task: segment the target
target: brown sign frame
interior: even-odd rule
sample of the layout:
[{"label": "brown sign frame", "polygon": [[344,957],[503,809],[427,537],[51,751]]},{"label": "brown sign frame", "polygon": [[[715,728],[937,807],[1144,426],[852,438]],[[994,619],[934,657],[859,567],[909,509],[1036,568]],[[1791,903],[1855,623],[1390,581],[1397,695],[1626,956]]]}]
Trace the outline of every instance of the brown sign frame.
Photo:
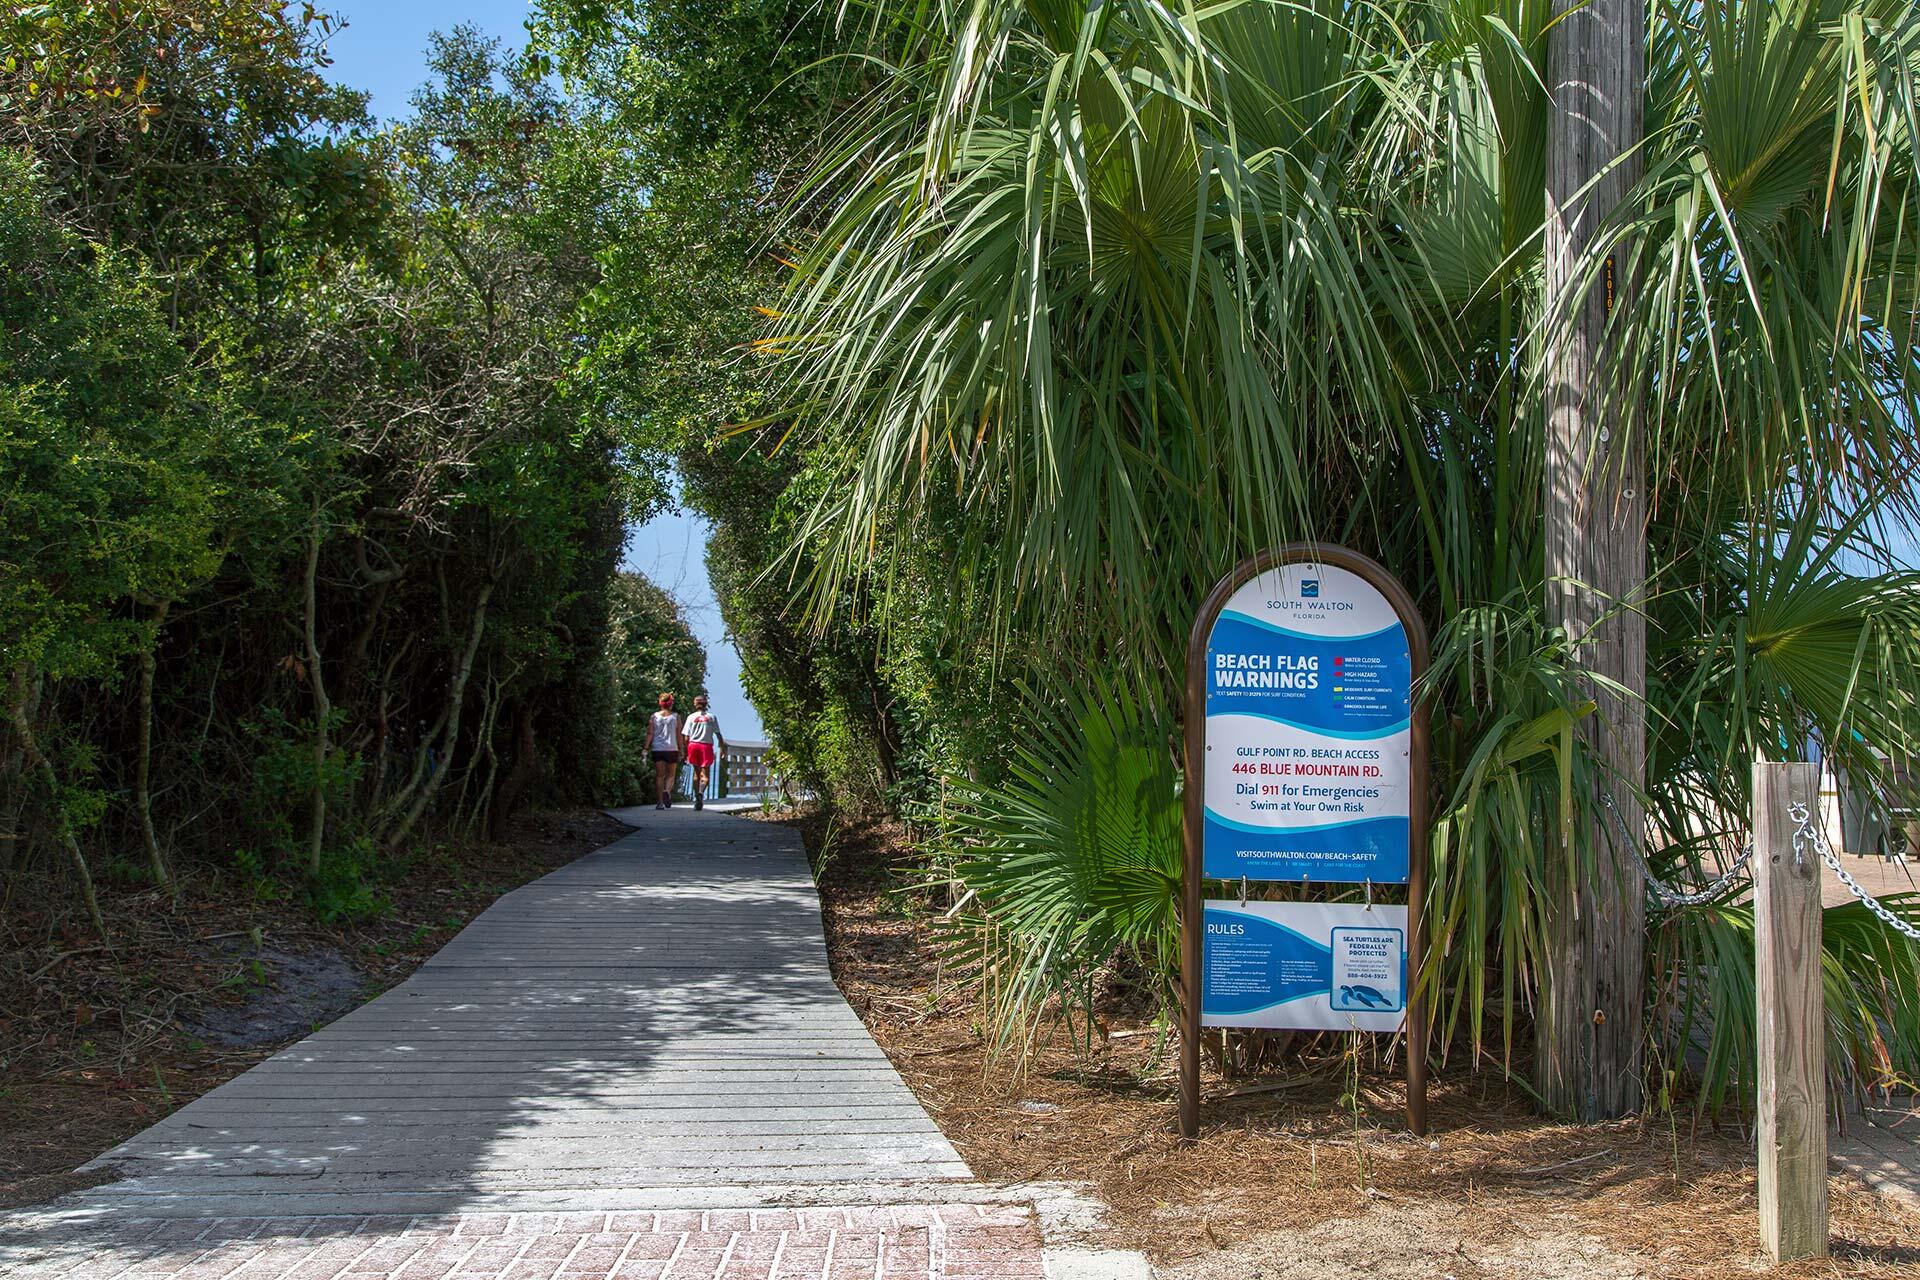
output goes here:
[{"label": "brown sign frame", "polygon": [[[1412,681],[1417,685],[1430,665],[1430,639],[1413,596],[1389,570],[1368,556],[1338,545],[1296,542],[1257,554],[1241,562],[1216,584],[1198,612],[1189,638],[1185,695],[1185,780],[1184,797],[1185,862],[1181,914],[1181,1020],[1179,1124],[1184,1138],[1196,1138],[1199,1129],[1202,954],[1205,898],[1202,868],[1204,824],[1206,729],[1206,651],[1214,627],[1229,598],[1253,577],[1292,563],[1328,564],[1356,574],[1380,592],[1397,614],[1409,642]],[[1430,733],[1425,707],[1410,698],[1408,932],[1408,994],[1404,1044],[1408,1090],[1406,1112],[1411,1132],[1426,1134],[1428,1020],[1425,998],[1418,985],[1425,952],[1424,904],[1429,866],[1429,819]]]}]

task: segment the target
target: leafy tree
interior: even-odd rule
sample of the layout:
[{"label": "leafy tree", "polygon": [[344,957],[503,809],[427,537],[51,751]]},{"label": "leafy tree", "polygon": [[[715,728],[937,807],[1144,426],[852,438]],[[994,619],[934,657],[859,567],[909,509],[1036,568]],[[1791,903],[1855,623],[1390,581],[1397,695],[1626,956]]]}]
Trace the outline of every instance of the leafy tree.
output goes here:
[{"label": "leafy tree", "polygon": [[[377,908],[362,884],[425,832],[494,833],[529,801],[592,798],[614,746],[608,607],[626,519],[644,517],[665,490],[623,413],[625,368],[593,362],[595,330],[586,315],[625,196],[626,173],[604,162],[612,149],[531,65],[467,30],[436,40],[412,117],[382,134],[366,124],[359,97],[324,82],[325,17],[234,0],[209,5],[38,5],[0,18],[26,52],[0,66],[7,161],[28,152],[46,180],[26,205],[8,175],[8,330],[4,489],[17,494],[4,522],[7,670],[27,672],[0,741],[0,811],[12,820],[53,785],[25,769],[29,757],[65,765],[59,812],[74,815],[69,861],[85,877],[78,823],[108,846],[137,830],[162,876],[163,854],[277,867],[301,880],[323,914]],[[38,307],[58,323],[26,325]]]},{"label": "leafy tree", "polygon": [[637,804],[653,799],[654,778],[648,744],[648,722],[662,693],[673,693],[681,713],[685,714],[695,694],[704,693],[708,662],[704,648],[693,634],[682,609],[670,594],[641,574],[622,571],[612,581],[611,633],[606,651],[615,693],[615,741],[608,794],[621,804]]},{"label": "leafy tree", "polygon": [[675,459],[690,503],[713,527],[707,563],[728,628],[742,657],[745,686],[788,769],[817,793],[852,809],[877,808],[926,788],[935,743],[951,742],[972,703],[954,695],[960,667],[916,621],[915,671],[890,661],[879,624],[838,614],[804,618],[791,605],[791,566],[773,566],[795,533],[789,488],[800,482],[806,459],[783,445],[786,423],[770,416],[759,340],[786,267],[775,233],[783,204],[794,195],[809,139],[819,135],[840,103],[865,89],[864,74],[822,57],[836,36],[823,12],[777,0],[591,5],[551,0],[532,23],[537,45],[587,104],[605,135],[616,138],[636,196],[600,260],[606,274],[586,309],[597,338],[580,374],[622,421],[630,455]]},{"label": "leafy tree", "polygon": [[326,80],[324,45],[339,21],[309,6],[286,6],[271,0],[162,0],[134,5],[81,0],[10,7],[0,21],[0,110],[0,143],[26,147],[41,158],[61,210],[93,237],[139,248],[168,286],[162,296],[171,323],[242,317],[258,320],[311,256],[366,237],[385,217],[381,168],[364,147],[364,96]]},{"label": "leafy tree", "polygon": [[[393,185],[405,214],[404,251],[389,271],[377,261],[354,265],[305,313],[316,339],[298,385],[319,387],[348,374],[325,411],[354,462],[336,499],[357,583],[371,610],[360,622],[375,649],[409,636],[408,600],[430,605],[441,625],[425,658],[444,675],[442,690],[408,689],[420,731],[403,744],[413,767],[373,781],[374,828],[389,845],[406,839],[448,784],[459,781],[471,822],[480,822],[494,788],[470,774],[495,775],[491,729],[511,726],[515,756],[501,783],[515,796],[547,768],[538,758],[540,706],[573,679],[591,679],[585,656],[605,633],[604,592],[619,542],[616,516],[646,503],[644,483],[623,485],[610,421],[583,413],[563,390],[581,346],[575,311],[597,278],[591,240],[573,233],[608,192],[595,173],[591,145],[539,79],[468,29],[434,43],[429,59],[438,79],[415,98],[415,115],[392,135]],[[355,700],[402,699],[368,661],[355,670]],[[377,734],[369,745],[390,766],[399,743]],[[470,708],[489,732],[471,742]],[[451,581],[462,583],[458,609],[446,593]]]},{"label": "leafy tree", "polygon": [[32,727],[47,681],[113,678],[128,655],[148,653],[155,636],[139,609],[164,608],[211,577],[219,561],[216,480],[205,463],[218,444],[182,352],[168,334],[155,290],[136,261],[91,247],[50,215],[45,186],[20,155],[0,151],[0,260],[13,265],[0,280],[0,597],[0,663],[6,669],[10,729],[70,855],[95,926],[104,930],[75,830],[77,812],[98,809],[64,785]]}]

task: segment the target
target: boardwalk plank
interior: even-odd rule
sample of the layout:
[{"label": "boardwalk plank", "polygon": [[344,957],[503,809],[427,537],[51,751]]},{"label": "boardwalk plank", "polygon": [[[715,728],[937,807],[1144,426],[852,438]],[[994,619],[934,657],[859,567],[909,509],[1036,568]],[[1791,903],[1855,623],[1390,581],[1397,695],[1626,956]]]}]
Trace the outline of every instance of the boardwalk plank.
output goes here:
[{"label": "boardwalk plank", "polygon": [[406,982],[182,1109],[102,1158],[128,1177],[87,1194],[117,1204],[303,1203],[322,1190],[332,1203],[358,1196],[569,1189],[917,1182],[967,1179],[967,1170],[841,997],[828,972],[819,906],[796,834],[783,827],[679,810],[493,904]]}]

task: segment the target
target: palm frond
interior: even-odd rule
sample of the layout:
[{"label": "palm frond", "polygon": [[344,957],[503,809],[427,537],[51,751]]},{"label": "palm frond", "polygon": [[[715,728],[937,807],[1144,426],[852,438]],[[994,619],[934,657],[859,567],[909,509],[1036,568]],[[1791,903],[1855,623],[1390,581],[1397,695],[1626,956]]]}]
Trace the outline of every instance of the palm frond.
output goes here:
[{"label": "palm frond", "polygon": [[1117,953],[1132,955],[1164,998],[1174,973],[1178,889],[1182,876],[1180,808],[1168,736],[1125,693],[1095,683],[1091,692],[1066,691],[1045,699],[1028,690],[1021,738],[1004,777],[950,791],[941,818],[940,836],[955,879],[966,888],[966,906],[948,918],[949,955],[981,979],[991,1048],[1021,1063],[1031,1048],[1050,1004],[1082,1036],[1093,1018],[1089,977]]}]

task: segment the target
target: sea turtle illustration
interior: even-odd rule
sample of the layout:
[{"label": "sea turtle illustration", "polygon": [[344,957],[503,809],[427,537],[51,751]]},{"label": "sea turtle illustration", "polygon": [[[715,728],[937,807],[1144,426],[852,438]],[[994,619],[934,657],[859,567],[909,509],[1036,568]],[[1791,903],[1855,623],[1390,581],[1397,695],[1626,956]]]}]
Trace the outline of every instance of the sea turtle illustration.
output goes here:
[{"label": "sea turtle illustration", "polygon": [[1340,992],[1342,1007],[1351,1007],[1355,1005],[1371,1009],[1387,1009],[1392,1007],[1392,1002],[1380,991],[1370,986],[1369,985],[1341,985]]}]

